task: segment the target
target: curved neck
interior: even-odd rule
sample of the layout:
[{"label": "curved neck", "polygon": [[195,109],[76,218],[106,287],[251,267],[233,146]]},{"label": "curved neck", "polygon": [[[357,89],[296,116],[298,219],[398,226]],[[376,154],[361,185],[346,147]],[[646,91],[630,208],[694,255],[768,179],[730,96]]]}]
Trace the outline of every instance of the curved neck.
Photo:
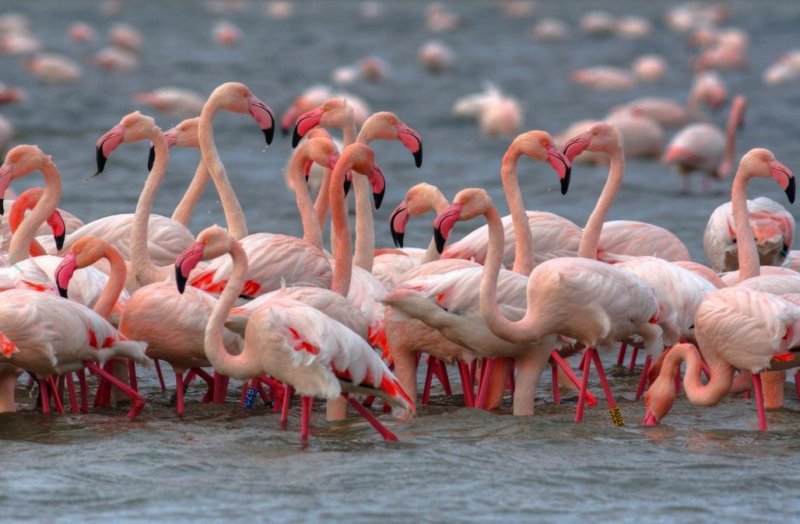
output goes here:
[{"label": "curved neck", "polygon": [[[330,201],[330,195],[331,169],[325,167],[322,177],[320,186],[314,204],[314,209],[321,235],[325,227]],[[331,246],[333,243],[333,239],[331,239]]]},{"label": "curved neck", "polygon": [[617,149],[610,157],[610,165],[607,180],[583,231],[578,251],[578,257],[596,259],[599,242],[604,222],[622,184],[625,166],[624,154],[621,149]]},{"label": "curved neck", "polygon": [[732,169],[736,150],[736,140],[737,132],[745,106],[736,99],[732,105],[726,126],[726,140],[725,155],[723,161],[718,170],[717,176],[726,178]]},{"label": "curved neck", "polygon": [[686,362],[686,372],[683,382],[687,397],[692,404],[709,406],[715,404],[725,395],[729,392],[734,374],[734,368],[720,359],[714,358],[708,359],[712,355],[706,354],[706,362],[709,367],[711,375],[707,383],[703,384],[701,379],[702,361],[699,351],[694,346],[682,344],[674,347],[668,352],[665,358],[665,365],[669,364],[671,370],[673,365],[677,373],[681,361]]},{"label": "curved neck", "polygon": [[529,315],[531,309],[529,303],[526,313],[523,318],[516,322],[509,321],[500,310],[497,299],[497,284],[502,261],[504,238],[504,233],[501,219],[496,209],[493,205],[485,214],[488,224],[489,243],[480,286],[480,310],[487,324],[492,332],[509,341],[516,342],[522,342],[536,338],[547,333],[536,334],[537,327],[533,315]]},{"label": "curved neck", "polygon": [[104,318],[108,319],[125,285],[127,274],[127,268],[124,260],[117,250],[106,245],[102,256],[107,259],[111,267],[109,278],[105,285],[101,294],[94,306],[93,310]]},{"label": "curved neck", "polygon": [[229,232],[237,241],[248,235],[248,231],[245,216],[227,175],[225,168],[218,153],[213,136],[213,117],[220,108],[214,99],[210,99],[204,106],[200,118],[198,134],[202,159],[213,181],[218,192]]},{"label": "curved neck", "polygon": [[[353,190],[355,202],[355,249],[353,259],[354,264],[372,273],[375,245],[374,222],[371,198],[371,189],[367,178],[354,173],[353,180]],[[346,137],[349,127],[345,127],[345,147],[349,144]],[[362,144],[370,141],[362,139]],[[354,135],[355,127],[354,123],[352,129]]]},{"label": "curved neck", "polygon": [[731,205],[736,234],[737,242],[739,273],[739,282],[754,277],[760,275],[760,264],[757,249],[749,219],[749,212],[747,206],[747,184],[750,178],[747,173],[740,168],[733,179],[731,194]]},{"label": "curved neck", "polygon": [[529,225],[527,215],[516,172],[517,163],[521,154],[516,147],[512,145],[503,156],[501,170],[501,181],[512,219],[515,237],[515,255],[513,267],[513,271],[528,276],[534,267],[534,254],[533,237]]},{"label": "curved neck", "polygon": [[205,330],[204,347],[206,356],[216,371],[224,375],[239,378],[249,378],[261,374],[258,364],[258,356],[255,345],[246,343],[241,354],[235,356],[230,354],[225,347],[223,339],[225,321],[231,308],[241,292],[244,282],[248,264],[246,255],[239,242],[232,242],[231,254],[233,267],[231,275],[210,316]]},{"label": "curved neck", "polygon": [[203,194],[209,180],[209,175],[202,158],[197,167],[193,178],[185,193],[173,212],[171,219],[183,225],[188,228],[190,223],[193,211]]},{"label": "curved neck", "polygon": [[[425,263],[441,259],[436,245],[435,238],[432,238],[424,255],[422,262]],[[437,192],[433,206],[432,206],[438,216],[442,212],[448,207],[449,203],[441,192]]]},{"label": "curved neck", "polygon": [[[28,196],[28,192],[25,192],[18,196],[11,207],[11,210],[8,216],[8,226],[11,233],[13,235],[25,218],[25,212],[34,207],[38,199],[34,200]],[[47,254],[45,250],[38,241],[34,237],[30,243],[28,252],[30,257],[42,256]],[[38,196],[41,197],[41,192]]]},{"label": "curved neck", "polygon": [[323,250],[322,242],[321,227],[315,213],[314,205],[311,199],[303,172],[304,155],[301,155],[296,152],[291,159],[288,167],[289,171],[289,176],[292,181],[294,189],[296,204],[300,214],[303,231],[303,240],[310,243]]},{"label": "curved neck", "polygon": [[[351,166],[350,162],[345,162],[340,159],[331,174],[330,201],[332,223],[331,238],[336,241],[332,247],[334,256],[332,290],[346,297],[348,293],[351,279],[353,260],[351,253],[351,241],[343,185],[345,173]],[[354,174],[355,179],[366,178],[358,174]]]},{"label": "curved neck", "polygon": [[59,171],[53,162],[48,158],[42,163],[41,170],[44,180],[44,190],[39,201],[21,223],[19,228],[13,235],[10,243],[8,261],[13,264],[27,258],[31,244],[39,227],[43,224],[56,208],[62,192],[62,184]]},{"label": "curved neck", "polygon": [[141,286],[163,280],[169,268],[160,268],[154,265],[149,255],[148,244],[148,225],[156,195],[165,173],[169,155],[169,151],[166,140],[160,129],[156,128],[150,137],[154,144],[155,152],[155,160],[151,171],[148,176],[136,206],[133,226],[131,230],[130,243],[131,263],[135,281]]}]

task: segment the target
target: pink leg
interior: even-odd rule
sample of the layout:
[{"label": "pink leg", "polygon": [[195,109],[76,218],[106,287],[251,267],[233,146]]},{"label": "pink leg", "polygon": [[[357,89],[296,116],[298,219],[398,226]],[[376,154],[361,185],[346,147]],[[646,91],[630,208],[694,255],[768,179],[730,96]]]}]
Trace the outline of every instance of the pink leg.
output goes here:
[{"label": "pink leg", "polygon": [[767,423],[764,404],[764,398],[760,373],[753,373],[752,377],[754,389],[758,421],[760,431],[767,431]]},{"label": "pink leg", "polygon": [[582,371],[582,378],[579,393],[578,403],[576,411],[575,422],[579,423],[583,421],[584,408],[586,403],[586,394],[588,391],[588,386],[589,374],[591,359],[589,355],[593,348],[589,348],[585,350],[581,365]]},{"label": "pink leg", "polygon": [[79,383],[81,390],[81,396],[80,400],[81,406],[81,412],[87,413],[89,409],[88,402],[88,386],[84,369],[76,372],[78,377]]},{"label": "pink leg", "polygon": [[484,360],[481,372],[481,380],[479,386],[479,390],[478,397],[476,401],[476,407],[480,409],[485,409],[489,386],[490,378],[492,374],[492,369],[495,364],[495,359],[484,359]]},{"label": "pink leg", "polygon": [[[184,377],[182,372],[177,372],[176,370],[175,375],[176,401],[176,411],[179,416],[184,413]],[[191,370],[189,373],[192,374]]]},{"label": "pink leg", "polygon": [[56,385],[55,379],[51,376],[47,378],[47,383],[50,388],[57,412],[62,414],[66,412],[65,411],[63,404]]},{"label": "pink leg", "polygon": [[800,396],[800,371],[795,372],[795,386],[796,394],[799,398]]},{"label": "pink leg", "polygon": [[[558,362],[554,359],[551,364],[552,378],[552,384],[553,402],[556,404],[560,404],[560,389],[558,375]],[[557,353],[554,350],[553,353]]]},{"label": "pink leg", "polygon": [[636,393],[635,400],[639,400],[641,397],[647,384],[649,371],[652,364],[652,358],[649,353],[646,357],[642,372],[641,373],[639,382]]},{"label": "pink leg", "polygon": [[112,374],[104,370],[92,362],[85,361],[84,366],[88,369],[96,373],[100,377],[106,380],[116,387],[131,399],[132,406],[127,415],[129,419],[133,419],[143,408],[146,403],[146,399],[128,385],[118,379]]},{"label": "pink leg", "polygon": [[162,393],[167,391],[166,386],[160,364],[160,361],[156,359],[154,362],[155,367]]},{"label": "pink leg", "polygon": [[78,403],[77,396],[73,379],[71,373],[67,373],[65,376],[66,385],[70,401],[71,413],[75,414],[80,411],[80,406]]},{"label": "pink leg", "polygon": [[466,408],[467,407],[475,407],[474,388],[470,372],[469,365],[462,361],[458,361],[459,370],[464,398]]},{"label": "pink leg", "polygon": [[479,359],[475,358],[470,364],[470,383],[474,385],[476,382],[477,371],[478,361]]},{"label": "pink leg", "polygon": [[132,359],[128,361],[129,375],[129,382],[132,389],[138,392],[138,384],[136,372],[135,363]]},{"label": "pink leg", "polygon": [[45,415],[50,413],[50,409],[49,390],[48,385],[46,379],[38,379],[42,412]]},{"label": "pink leg", "polygon": [[624,364],[624,359],[626,354],[627,348],[627,343],[623,342],[620,347],[619,354],[618,352],[617,366],[622,367]]},{"label": "pink leg", "polygon": [[215,382],[215,378],[208,374],[204,369],[200,368],[192,368],[192,370],[195,374],[206,382],[207,386],[207,391],[201,401],[203,403],[208,403],[212,398],[214,390]]},{"label": "pink leg", "polygon": [[397,436],[382,424],[378,420],[375,416],[354,399],[344,395],[347,399],[350,405],[360,413],[386,441],[398,441]]},{"label": "pink leg", "polygon": [[633,371],[635,369],[636,361],[638,356],[639,348],[637,347],[633,347],[633,349],[631,357],[629,364],[629,371]]},{"label": "pink leg", "polygon": [[423,391],[422,399],[421,401],[422,405],[428,405],[429,401],[431,387],[434,370],[434,366],[435,358],[429,355],[428,354],[426,361],[427,367],[426,372],[426,376]]},{"label": "pink leg", "polygon": [[303,396],[301,399],[301,428],[300,432],[301,444],[304,448],[308,445],[308,441],[310,424],[310,419],[313,402],[313,397],[307,396]]},{"label": "pink leg", "polygon": [[289,384],[285,384],[285,388],[282,408],[280,425],[282,429],[286,429],[287,424],[290,405],[292,394],[292,388]]},{"label": "pink leg", "polygon": [[439,381],[442,385],[447,396],[452,396],[452,391],[449,379],[444,361],[437,358],[435,358],[433,362],[434,373]]},{"label": "pink leg", "polygon": [[[579,391],[581,386],[581,382],[574,373],[570,365],[557,351],[553,351],[550,355],[570,380],[570,381]],[[597,405],[597,399],[592,393],[587,391],[586,394],[586,398],[587,402],[590,407]],[[586,360],[581,360],[581,367],[582,367]]]},{"label": "pink leg", "polygon": [[599,376],[607,401],[611,415],[612,423],[616,426],[621,426],[625,424],[620,410],[617,405],[602,365],[601,360],[597,351],[595,348],[591,348],[592,352],[592,358]]}]

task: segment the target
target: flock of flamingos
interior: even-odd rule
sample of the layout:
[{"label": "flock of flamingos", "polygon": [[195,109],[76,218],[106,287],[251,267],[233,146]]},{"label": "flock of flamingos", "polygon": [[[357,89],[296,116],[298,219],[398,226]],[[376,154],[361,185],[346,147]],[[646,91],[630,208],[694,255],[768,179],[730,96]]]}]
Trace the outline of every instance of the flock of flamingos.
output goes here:
[{"label": "flock of flamingos", "polygon": [[[616,362],[622,363],[628,347],[647,352],[636,396],[646,403],[645,425],[655,425],[665,418],[682,389],[691,404],[711,406],[733,392],[754,395],[759,429],[767,430],[766,410],[782,407],[787,370],[800,366],[800,274],[790,250],[794,220],[781,204],[767,197],[747,200],[750,178],[772,178],[792,204],[795,197],[794,173],[766,148],[751,149],[735,164],[733,143],[746,106],[743,96],[733,99],[725,133],[706,123],[691,124],[671,141],[662,158],[685,175],[697,171],[721,180],[732,173],[731,200],[713,211],[703,238],[709,267],[691,260],[686,246],[670,231],[646,222],[606,219],[623,182],[626,156],[649,155],[647,129],[631,130],[633,116],[643,113],[669,119],[669,109],[651,99],[601,122],[585,123],[563,137],[532,129],[515,136],[502,158],[499,175],[510,214],[502,218],[486,190],[465,187],[450,202],[437,187],[423,182],[410,188],[389,219],[395,247],[376,246],[373,212],[383,201],[385,180],[369,142],[376,140],[397,141],[410,152],[417,167],[423,163],[423,136],[390,111],[361,115],[348,98],[330,97],[320,105],[294,105],[279,122],[296,149],[285,170],[302,221],[303,237],[251,231],[215,145],[213,121],[219,110],[250,116],[271,144],[277,121],[271,108],[240,82],[219,85],[202,105],[200,115],[163,132],[150,117],[135,111],[125,116],[95,143],[98,176],[113,161],[113,151],[127,142],[150,141],[149,174],[133,213],[109,216],[87,223],[58,206],[63,183],[54,160],[36,145],[18,145],[7,152],[0,173],[0,412],[16,411],[17,382],[24,374],[38,386],[37,410],[76,413],[129,401],[128,417],[135,418],[147,404],[137,387],[137,371],[153,367],[165,391],[162,362],[174,370],[176,413],[183,414],[185,389],[197,378],[208,384],[203,402],[225,403],[230,377],[243,381],[240,403],[273,402],[285,428],[293,394],[301,396],[301,442],[307,443],[313,399],[325,399],[327,420],[345,419],[348,406],[357,411],[388,441],[398,438],[375,416],[382,410],[402,419],[414,416],[417,402],[428,403],[434,378],[452,395],[448,364],[456,365],[465,407],[495,410],[510,390],[514,415],[533,415],[539,377],[550,368],[556,404],[564,387],[577,391],[576,423],[598,399],[587,388],[594,368],[615,425],[625,424],[599,356],[621,344]],[[567,195],[574,161],[607,161],[608,178],[584,227],[554,213],[526,210],[516,173],[522,157],[547,164]],[[170,218],[151,213],[173,147],[198,148],[201,156],[193,180]],[[227,228],[212,226],[195,235],[188,228],[192,212],[211,181],[223,208]],[[485,133],[509,118],[495,91],[460,101],[464,114],[479,114]],[[403,247],[411,218],[436,213],[428,249]],[[694,85],[689,110],[719,99],[719,86],[710,78]],[[610,71],[577,71],[573,80],[600,88],[618,81]],[[2,200],[14,180],[40,172],[45,185]],[[458,242],[447,243],[457,222],[475,220],[478,227]],[[347,196],[354,194],[355,227],[351,232]],[[423,355],[427,373],[420,394],[417,379]],[[322,173],[316,193],[308,187],[311,174]],[[567,359],[581,356],[577,373]],[[327,129],[341,130],[340,142]]]}]

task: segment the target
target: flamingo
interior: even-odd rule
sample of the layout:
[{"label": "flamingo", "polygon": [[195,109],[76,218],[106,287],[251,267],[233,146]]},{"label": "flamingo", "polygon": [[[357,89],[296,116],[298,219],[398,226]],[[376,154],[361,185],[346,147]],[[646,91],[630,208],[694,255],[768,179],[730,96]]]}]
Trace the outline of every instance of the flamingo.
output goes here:
[{"label": "flamingo", "polygon": [[[183,292],[189,273],[200,260],[214,258],[228,252],[233,260],[234,270],[208,322],[205,333],[205,348],[207,356],[217,371],[241,379],[248,379],[267,374],[292,386],[303,398],[302,407],[301,443],[307,444],[311,404],[314,396],[332,400],[343,393],[376,394],[397,408],[397,413],[414,411],[414,404],[403,391],[397,380],[368,344],[356,334],[316,309],[293,300],[281,298],[269,302],[254,312],[246,328],[244,348],[239,355],[231,355],[222,343],[223,323],[244,282],[247,260],[242,246],[218,226],[201,231],[196,242],[176,260],[176,273],[178,289]],[[384,429],[384,438],[396,441],[396,436]],[[356,406],[357,402],[351,400],[351,405]]]},{"label": "flamingo", "polygon": [[149,91],[137,93],[134,97],[135,102],[142,103],[154,108],[158,111],[167,115],[177,115],[182,116],[195,115],[201,112],[205,101],[201,95],[189,89],[168,86]]},{"label": "flamingo", "polygon": [[75,61],[68,57],[62,55],[45,53],[40,53],[26,60],[24,65],[27,70],[40,81],[46,84],[56,85],[65,84],[71,84],[79,81],[82,76],[82,72],[81,68]]},{"label": "flamingo", "polygon": [[[705,173],[707,177],[720,179],[729,176],[735,152],[735,141],[737,128],[741,126],[745,107],[745,98],[738,95],[732,102],[725,135],[716,127],[707,123],[695,123],[684,128],[675,135],[669,144],[662,158],[663,162],[676,165],[679,174],[684,176],[683,182],[684,190],[688,190],[688,180],[687,175],[694,171]],[[704,178],[704,184],[708,183],[709,178]]]},{"label": "flamingo", "polygon": [[[766,197],[760,197],[747,201],[751,231],[756,241],[760,265],[781,266],[785,261],[792,243],[795,221],[792,215],[778,203]],[[738,270],[738,247],[731,202],[727,202],[716,208],[709,218],[703,237],[704,250],[712,268],[718,272]]]},{"label": "flamingo", "polygon": [[[740,341],[749,344],[751,333],[757,337],[755,347],[751,347],[753,355],[770,356],[780,342],[778,338],[785,335],[785,325],[777,327],[773,324],[772,331],[784,329],[777,338],[763,331],[767,327],[758,324],[762,315],[759,308],[771,301],[756,295],[749,298],[743,290],[739,295],[738,287],[761,292],[800,292],[800,279],[796,276],[761,276],[757,248],[750,229],[745,186],[752,177],[773,178],[786,193],[791,203],[795,195],[795,182],[792,172],[775,158],[769,150],[757,148],[749,151],[742,157],[732,186],[731,200],[736,232],[739,243],[739,283],[732,292],[715,297],[726,288],[707,295],[706,300],[711,300],[707,307],[702,328],[698,322],[702,313],[699,308],[695,320],[695,334],[700,350],[704,353],[707,347],[720,368],[724,368],[713,390],[706,390],[708,401],[713,405],[730,389],[733,367],[758,373],[770,364],[756,365],[752,361],[729,361],[724,357],[728,347],[733,352],[741,351]],[[668,353],[660,372],[654,371],[658,376],[645,397],[650,410],[645,422],[651,424],[660,420],[671,406],[670,392],[659,380],[664,376],[673,376],[679,360],[687,360],[690,366],[684,382],[695,380],[695,370],[687,353],[688,347],[672,358]],[[770,387],[766,400],[758,399],[760,426],[766,425],[761,412],[765,403],[769,407],[779,407],[782,403],[782,373],[764,377]],[[761,395],[761,376],[754,379],[755,390]],[[738,321],[742,314],[753,316],[750,324]],[[774,305],[762,307],[777,315],[779,310]],[[723,319],[728,313],[735,319],[730,323]],[[727,383],[727,389],[718,395],[718,390]],[[757,361],[763,363],[765,359],[761,358]]]}]

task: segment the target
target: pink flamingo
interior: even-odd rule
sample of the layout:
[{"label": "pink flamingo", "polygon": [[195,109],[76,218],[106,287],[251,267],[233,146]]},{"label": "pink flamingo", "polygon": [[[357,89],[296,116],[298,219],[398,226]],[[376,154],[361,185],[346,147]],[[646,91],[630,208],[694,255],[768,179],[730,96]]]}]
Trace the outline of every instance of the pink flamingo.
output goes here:
[{"label": "pink flamingo", "polygon": [[[791,171],[777,160],[769,150],[757,148],[751,150],[742,157],[732,187],[731,200],[739,246],[740,284],[731,289],[722,289],[708,295],[698,310],[695,323],[695,335],[704,357],[707,347],[710,355],[705,359],[717,366],[720,377],[716,378],[712,364],[712,379],[715,387],[703,389],[703,401],[713,405],[729,390],[734,368],[757,373],[768,367],[770,359],[782,343],[790,342],[791,334],[786,336],[786,324],[780,325],[778,309],[782,305],[769,298],[762,297],[759,293],[777,289],[768,282],[778,280],[781,292],[791,292],[800,282],[798,277],[761,276],[756,245],[750,230],[746,194],[747,182],[753,177],[773,178],[793,202],[795,194],[795,182]],[[687,352],[690,348],[685,348],[675,356],[666,356],[658,377],[649,390],[646,402],[649,407],[646,423],[651,424],[661,419],[670,408],[674,394],[663,383],[662,376],[673,378],[678,361],[689,359]],[[768,395],[767,404],[773,406],[782,404],[782,377],[780,373],[769,378],[773,392]],[[692,388],[696,392],[698,370],[687,360],[690,367],[684,380],[687,388]],[[762,412],[764,400],[758,397],[759,423],[763,430],[766,424]],[[754,375],[754,384],[757,394],[761,396],[761,378]],[[751,316],[751,322],[743,322],[740,315]],[[752,296],[739,288],[745,288],[757,292]],[[783,351],[794,346],[782,345]],[[746,353],[750,353],[753,358],[746,359]],[[775,330],[781,331],[780,335],[774,336]],[[780,382],[780,389],[774,386]]]},{"label": "pink flamingo", "polygon": [[[688,180],[687,175],[694,171],[699,171],[705,173],[707,177],[719,179],[727,177],[730,172],[735,152],[735,144],[736,132],[742,123],[745,106],[745,97],[737,96],[732,103],[725,134],[716,127],[707,123],[695,123],[684,128],[673,137],[662,159],[666,163],[675,164],[679,174],[684,176],[683,182],[684,190],[688,190]],[[706,186],[709,178],[704,178]]]},{"label": "pink flamingo", "polygon": [[134,97],[134,101],[148,105],[158,111],[167,115],[177,115],[182,116],[195,115],[201,112],[205,101],[202,96],[195,92],[187,89],[176,87],[163,87],[150,91],[137,93]]},{"label": "pink flamingo", "polygon": [[40,81],[46,84],[70,84],[78,82],[82,76],[82,72],[81,68],[75,61],[68,57],[62,55],[41,53],[27,59],[24,65],[27,70]]},{"label": "pink flamingo", "polygon": [[[247,326],[243,351],[237,355],[230,354],[221,341],[223,323],[243,284],[247,261],[243,248],[221,228],[213,227],[203,231],[198,237],[198,241],[181,255],[176,263],[179,290],[183,291],[188,274],[200,260],[214,258],[226,252],[232,256],[235,268],[207,324],[205,340],[206,353],[216,370],[227,375],[246,380],[265,374],[289,384],[303,396],[301,439],[303,444],[307,444],[312,397],[333,399],[344,393],[376,394],[402,411],[413,413],[415,405],[405,394],[396,379],[367,343],[354,333],[314,308],[286,298],[274,299],[253,313]],[[396,440],[395,436],[378,423],[376,427],[387,440]],[[361,405],[351,399],[351,405],[360,410]],[[374,425],[377,420],[368,418]]]}]

